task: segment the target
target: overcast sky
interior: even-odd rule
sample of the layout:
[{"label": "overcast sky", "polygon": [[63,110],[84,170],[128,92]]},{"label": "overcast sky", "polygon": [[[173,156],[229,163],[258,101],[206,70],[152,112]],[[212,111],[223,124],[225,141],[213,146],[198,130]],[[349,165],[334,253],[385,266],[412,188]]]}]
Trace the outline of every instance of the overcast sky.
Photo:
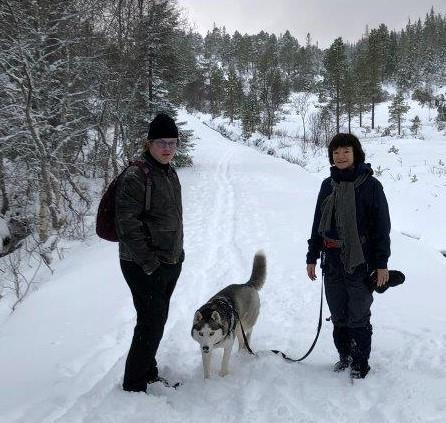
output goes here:
[{"label": "overcast sky", "polygon": [[342,36],[345,41],[357,41],[365,31],[366,25],[370,28],[376,27],[381,23],[385,23],[389,29],[399,30],[405,26],[409,18],[413,21],[421,17],[422,21],[432,6],[437,13],[446,14],[446,0],[293,0],[177,0],[179,5],[184,9],[185,15],[198,32],[205,35],[207,31],[212,29],[214,23],[218,26],[225,26],[230,35],[236,30],[242,33],[254,34],[262,30],[279,35],[288,29],[303,44],[308,31],[314,43],[318,41],[321,48],[328,47],[335,38]]}]

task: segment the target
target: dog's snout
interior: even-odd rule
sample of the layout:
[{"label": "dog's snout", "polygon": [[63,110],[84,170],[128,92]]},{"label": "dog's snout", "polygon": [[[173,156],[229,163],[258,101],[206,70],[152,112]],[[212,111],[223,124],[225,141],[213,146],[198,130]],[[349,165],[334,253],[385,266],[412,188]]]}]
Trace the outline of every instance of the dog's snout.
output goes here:
[{"label": "dog's snout", "polygon": [[209,351],[209,347],[208,346],[204,346],[203,345],[202,350],[204,353],[208,353]]}]

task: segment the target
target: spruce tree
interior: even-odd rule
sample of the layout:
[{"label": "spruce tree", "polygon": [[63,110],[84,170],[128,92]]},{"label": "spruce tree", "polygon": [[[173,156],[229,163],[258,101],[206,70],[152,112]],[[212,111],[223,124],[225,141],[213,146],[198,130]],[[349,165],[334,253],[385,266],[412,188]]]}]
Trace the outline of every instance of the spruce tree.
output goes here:
[{"label": "spruce tree", "polygon": [[255,76],[250,82],[250,86],[248,94],[245,97],[243,101],[241,115],[243,133],[243,137],[246,139],[250,137],[257,129],[260,124],[260,109],[258,97],[258,85]]},{"label": "spruce tree", "polygon": [[294,87],[296,86],[296,78],[298,69],[299,59],[299,45],[297,40],[291,35],[289,31],[287,31],[278,39],[278,53],[279,65],[283,71],[289,84]]},{"label": "spruce tree", "polygon": [[352,58],[352,79],[353,79],[356,101],[357,112],[359,116],[359,124],[361,128],[363,125],[363,114],[370,109],[370,99],[368,90],[369,84],[367,78],[368,67],[367,50],[367,45],[366,41],[360,41],[357,45]]},{"label": "spruce tree", "polygon": [[257,39],[260,54],[256,62],[256,67],[257,91],[259,103],[261,120],[260,131],[270,139],[273,133],[273,129],[280,118],[278,113],[288,97],[289,91],[287,82],[283,72],[278,65],[278,47],[276,35],[269,36],[267,33],[261,32]]},{"label": "spruce tree", "polygon": [[342,105],[342,91],[344,86],[346,75],[347,60],[345,50],[345,46],[341,38],[339,36],[331,45],[326,53],[324,60],[324,65],[325,69],[324,74],[324,85],[325,91],[330,100],[330,104],[334,107],[336,120],[336,131],[339,132],[340,128],[340,119],[342,111],[341,107]]},{"label": "spruce tree", "polygon": [[410,108],[405,102],[405,100],[402,91],[399,91],[395,96],[389,108],[389,122],[397,125],[398,135],[401,135],[401,124],[404,119],[404,116]]},{"label": "spruce tree", "polygon": [[242,101],[243,103],[243,88],[241,79],[238,76],[235,67],[231,65],[228,72],[227,78],[224,83],[224,93],[223,108],[225,116],[229,117],[231,124],[234,119],[240,116]]},{"label": "spruce tree", "polygon": [[343,85],[343,96],[342,100],[344,109],[347,114],[348,124],[348,132],[351,133],[351,122],[353,117],[356,113],[358,100],[358,91],[357,89],[358,85],[352,67],[348,66],[347,68]]},{"label": "spruce tree", "polygon": [[422,125],[421,122],[421,121],[417,114],[411,121],[412,123],[412,127],[411,125],[410,129],[413,135],[417,136],[419,131],[420,130]]},{"label": "spruce tree", "polygon": [[224,85],[225,83],[223,70],[217,65],[212,65],[209,76],[209,92],[208,96],[209,102],[209,110],[213,118],[218,116],[222,113],[223,109],[224,94]]},{"label": "spruce tree", "polygon": [[383,61],[382,60],[382,53],[380,41],[380,37],[378,31],[372,29],[368,38],[367,51],[367,65],[364,76],[366,82],[365,91],[371,106],[371,128],[374,129],[375,125],[375,106],[379,101],[381,94],[381,81]]}]

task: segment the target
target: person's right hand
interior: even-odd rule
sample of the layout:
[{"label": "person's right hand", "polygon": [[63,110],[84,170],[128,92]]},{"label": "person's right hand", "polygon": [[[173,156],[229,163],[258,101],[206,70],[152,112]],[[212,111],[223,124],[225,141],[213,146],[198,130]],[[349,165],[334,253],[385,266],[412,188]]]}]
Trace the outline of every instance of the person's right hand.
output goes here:
[{"label": "person's right hand", "polygon": [[314,281],[315,280],[317,279],[316,272],[316,264],[307,264],[306,271],[307,269],[307,274],[310,279]]}]

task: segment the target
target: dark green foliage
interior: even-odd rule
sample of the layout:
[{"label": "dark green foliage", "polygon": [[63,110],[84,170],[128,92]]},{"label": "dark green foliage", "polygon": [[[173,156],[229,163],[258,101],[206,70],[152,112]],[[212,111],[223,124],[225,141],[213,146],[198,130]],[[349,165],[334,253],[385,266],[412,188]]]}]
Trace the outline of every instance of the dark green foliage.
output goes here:
[{"label": "dark green foliage", "polygon": [[395,96],[389,108],[389,122],[397,125],[398,135],[402,134],[401,133],[401,125],[404,119],[404,116],[410,108],[406,103],[402,92],[400,90]]},{"label": "dark green foliage", "polygon": [[243,100],[243,83],[241,78],[237,74],[235,67],[231,65],[228,72],[227,78],[224,84],[224,101],[223,108],[225,116],[229,117],[231,124],[235,118],[239,118],[240,116]]},{"label": "dark green foliage", "polygon": [[312,89],[320,66],[320,50],[312,46],[309,34],[306,47],[301,47],[296,39],[287,31],[279,37],[262,31],[256,35],[243,35],[236,31],[231,37],[224,28],[214,27],[202,40],[202,51],[198,54],[193,69],[194,80],[185,86],[183,100],[189,108],[211,113],[214,117],[223,114],[232,120],[240,118],[243,126],[244,135],[248,136],[257,130],[270,137],[278,120],[281,107],[287,99],[290,89]]},{"label": "dark green foliage", "polygon": [[420,119],[417,114],[411,121],[412,124],[410,128],[411,132],[416,136],[421,128],[422,124]]},{"label": "dark green foliage", "polygon": [[338,133],[340,129],[340,120],[343,97],[347,73],[347,59],[344,44],[342,38],[337,38],[332,44],[326,52],[324,59],[324,84],[325,94],[328,98],[330,107],[334,110],[336,118],[336,129]]}]

